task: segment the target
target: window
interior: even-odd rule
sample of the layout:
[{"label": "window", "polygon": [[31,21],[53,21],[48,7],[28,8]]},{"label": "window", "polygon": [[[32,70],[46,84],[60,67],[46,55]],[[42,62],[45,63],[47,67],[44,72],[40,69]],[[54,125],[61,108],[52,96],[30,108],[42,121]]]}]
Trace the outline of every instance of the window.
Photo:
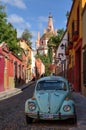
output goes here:
[{"label": "window", "polygon": [[65,90],[65,92],[67,88],[66,87],[66,83],[62,81],[57,81],[51,80],[49,81],[40,81],[37,86],[36,90]]}]

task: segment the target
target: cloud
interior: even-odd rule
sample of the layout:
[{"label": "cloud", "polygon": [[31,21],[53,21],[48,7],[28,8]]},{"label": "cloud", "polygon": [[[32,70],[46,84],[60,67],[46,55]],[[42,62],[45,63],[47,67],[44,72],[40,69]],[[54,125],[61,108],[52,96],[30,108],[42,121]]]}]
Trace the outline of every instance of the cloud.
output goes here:
[{"label": "cloud", "polygon": [[37,19],[38,23],[37,21],[38,26],[38,30],[39,28],[40,32],[43,32],[45,30],[43,29],[47,27],[45,27],[48,21],[48,17],[44,16],[39,16]]},{"label": "cloud", "polygon": [[19,8],[24,9],[26,8],[26,3],[25,5],[24,0],[3,0],[4,3],[7,3],[13,6],[15,6]]},{"label": "cloud", "polygon": [[8,17],[8,21],[12,23],[24,23],[24,19],[21,17],[15,14],[13,14]]},{"label": "cloud", "polygon": [[36,31],[31,31],[32,35],[35,37],[37,37],[37,33],[39,32]]},{"label": "cloud", "polygon": [[48,18],[44,16],[39,16],[38,19],[39,22],[47,22]]},{"label": "cloud", "polygon": [[38,26],[39,30],[43,31],[44,30],[44,26],[43,23],[39,23]]},{"label": "cloud", "polygon": [[17,28],[17,37],[20,38],[24,30],[22,29]]},{"label": "cloud", "polygon": [[8,22],[13,23],[11,24],[16,24],[21,25],[22,23],[22,26],[30,28],[31,26],[28,22],[23,19],[23,17],[20,17],[20,16],[16,14],[13,14],[8,17]]},{"label": "cloud", "polygon": [[31,27],[30,23],[26,21],[21,17],[16,14],[13,14],[8,17],[8,22],[10,22],[13,26],[14,24],[14,28],[16,28],[17,32],[17,37],[21,37],[22,32],[27,28],[27,29],[30,28],[31,28]]}]

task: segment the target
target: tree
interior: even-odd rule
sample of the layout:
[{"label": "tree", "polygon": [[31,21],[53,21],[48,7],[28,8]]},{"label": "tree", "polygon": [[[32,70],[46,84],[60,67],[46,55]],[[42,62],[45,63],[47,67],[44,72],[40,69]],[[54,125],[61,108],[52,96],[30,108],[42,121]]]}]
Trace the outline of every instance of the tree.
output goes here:
[{"label": "tree", "polygon": [[55,53],[60,43],[62,37],[64,33],[64,29],[59,29],[56,36],[49,37],[51,38],[48,40],[48,55],[50,59],[50,60],[52,64],[52,57],[53,51],[52,53],[53,49]]},{"label": "tree", "polygon": [[48,47],[53,47],[57,48],[59,44],[64,33],[64,29],[59,29],[56,36],[49,37],[51,38],[48,40]]},{"label": "tree", "polygon": [[68,11],[67,10],[66,17],[68,19],[70,12]]},{"label": "tree", "polygon": [[0,43],[3,42],[3,35],[6,30],[6,22],[7,22],[5,10],[5,6],[1,5],[1,1],[0,4]]},{"label": "tree", "polygon": [[21,49],[19,45],[17,43],[17,35],[16,28],[15,30],[11,23],[8,23],[7,20],[7,16],[5,10],[5,6],[1,5],[1,2],[0,4],[0,43],[5,42],[8,44],[9,50],[17,54],[21,51]]},{"label": "tree", "polygon": [[41,60],[45,66],[45,75],[50,75],[50,69],[49,71],[50,62],[50,58],[47,56],[43,56],[38,54],[34,57],[37,58],[41,59]]},{"label": "tree", "polygon": [[30,46],[31,46],[32,42],[31,41],[32,36],[31,32],[27,29],[26,28],[22,34],[21,38],[27,41]]}]

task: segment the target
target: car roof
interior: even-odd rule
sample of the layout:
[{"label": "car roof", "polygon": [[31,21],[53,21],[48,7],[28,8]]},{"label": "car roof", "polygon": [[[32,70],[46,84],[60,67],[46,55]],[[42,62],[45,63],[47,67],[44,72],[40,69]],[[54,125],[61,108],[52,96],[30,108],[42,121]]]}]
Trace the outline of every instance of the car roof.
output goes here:
[{"label": "car roof", "polygon": [[68,80],[60,76],[46,76],[48,77],[43,77],[38,80],[38,82],[46,80],[60,80],[66,82]]}]

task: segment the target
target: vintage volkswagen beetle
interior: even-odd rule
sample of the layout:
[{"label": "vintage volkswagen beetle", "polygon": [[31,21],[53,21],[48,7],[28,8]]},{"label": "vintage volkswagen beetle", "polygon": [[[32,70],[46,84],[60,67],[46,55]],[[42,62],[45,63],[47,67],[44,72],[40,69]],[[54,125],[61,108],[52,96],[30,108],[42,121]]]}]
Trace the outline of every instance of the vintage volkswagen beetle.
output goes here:
[{"label": "vintage volkswagen beetle", "polygon": [[74,101],[70,98],[70,90],[69,85],[67,80],[61,77],[57,76],[51,76],[47,77],[44,77],[39,79],[36,84],[33,97],[29,99],[25,102],[25,108],[26,122],[28,123],[32,123],[33,119],[37,119],[50,120],[61,120],[68,119],[68,118],[72,119],[73,123],[76,123],[76,117]]}]

